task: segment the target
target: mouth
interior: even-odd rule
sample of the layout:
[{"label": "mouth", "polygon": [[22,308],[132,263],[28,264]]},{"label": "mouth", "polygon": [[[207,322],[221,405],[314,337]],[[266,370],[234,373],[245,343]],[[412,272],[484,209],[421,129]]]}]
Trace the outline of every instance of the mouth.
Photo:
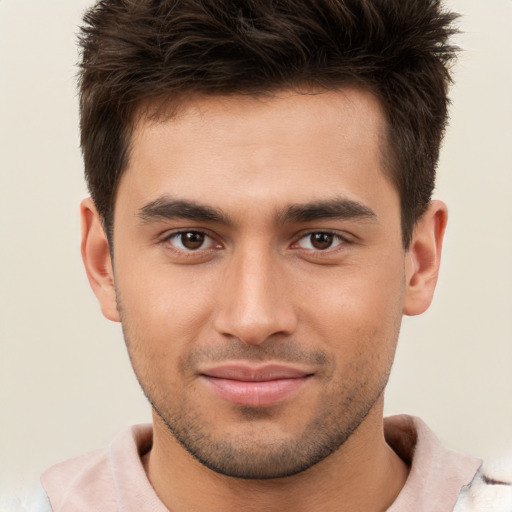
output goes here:
[{"label": "mouth", "polygon": [[242,365],[227,365],[204,370],[200,375],[204,382],[221,398],[236,405],[252,407],[263,407],[277,404],[297,393],[299,389],[306,385],[313,376],[313,373],[309,373],[297,368],[279,365],[268,365],[260,367],[254,367]]}]

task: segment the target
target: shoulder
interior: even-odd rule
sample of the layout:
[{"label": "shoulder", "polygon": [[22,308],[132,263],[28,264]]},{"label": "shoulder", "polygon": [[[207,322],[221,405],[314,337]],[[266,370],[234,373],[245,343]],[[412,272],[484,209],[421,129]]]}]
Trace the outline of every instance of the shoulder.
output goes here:
[{"label": "shoulder", "polygon": [[[100,510],[114,512],[122,508],[119,503],[133,501],[132,495],[138,496],[144,494],[140,489],[148,487],[149,483],[145,486],[147,479],[141,460],[141,456],[150,449],[152,441],[152,430],[151,425],[137,425],[124,430],[106,447],[58,464],[45,471],[41,477],[42,484],[49,498],[54,512],[89,512],[93,510]],[[127,500],[126,494],[131,495]]]},{"label": "shoulder", "polygon": [[0,512],[53,512],[47,495],[41,484],[37,483],[30,488],[25,492],[18,496],[4,496],[0,497]]},{"label": "shoulder", "polygon": [[87,508],[86,504],[89,496],[101,495],[106,496],[112,493],[113,481],[109,461],[109,449],[107,447],[60,463],[46,470],[41,476],[41,481],[50,499],[54,510],[65,510],[69,507],[73,510],[82,510]]},{"label": "shoulder", "polygon": [[453,512],[512,512],[512,456],[510,457],[504,457],[484,463],[470,484],[462,488],[459,498]]}]

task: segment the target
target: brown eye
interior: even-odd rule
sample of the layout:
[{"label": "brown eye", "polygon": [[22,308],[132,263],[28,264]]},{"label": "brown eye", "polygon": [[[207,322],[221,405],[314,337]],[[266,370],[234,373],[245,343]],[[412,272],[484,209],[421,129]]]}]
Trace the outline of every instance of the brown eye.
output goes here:
[{"label": "brown eye", "polygon": [[313,232],[315,233],[310,233],[302,237],[298,242],[298,244],[301,248],[320,251],[329,249],[337,246],[341,244],[344,240],[340,236],[333,233],[327,232]]},{"label": "brown eye", "polygon": [[187,232],[181,234],[181,242],[186,249],[192,250],[199,249],[203,244],[206,236],[202,233],[196,232]]},{"label": "brown eye", "polygon": [[311,235],[311,244],[315,249],[322,250],[328,249],[332,245],[334,236],[330,233],[315,233]]},{"label": "brown eye", "polygon": [[205,246],[211,246],[213,242],[211,238],[203,232],[195,231],[188,231],[184,232],[176,233],[169,238],[170,244],[179,249],[189,251],[193,251],[206,248]]}]

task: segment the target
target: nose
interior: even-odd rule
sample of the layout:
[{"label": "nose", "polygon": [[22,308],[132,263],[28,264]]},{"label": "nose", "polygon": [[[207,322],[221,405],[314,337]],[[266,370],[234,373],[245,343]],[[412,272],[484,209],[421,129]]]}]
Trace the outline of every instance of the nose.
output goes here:
[{"label": "nose", "polygon": [[262,250],[247,248],[232,257],[225,270],[224,281],[217,302],[218,307],[215,322],[215,327],[218,332],[226,336],[234,337],[246,344],[255,345],[262,344],[274,335],[288,336],[295,331],[297,324],[297,315],[293,305],[292,295],[288,280],[277,255],[272,254],[271,250]]}]

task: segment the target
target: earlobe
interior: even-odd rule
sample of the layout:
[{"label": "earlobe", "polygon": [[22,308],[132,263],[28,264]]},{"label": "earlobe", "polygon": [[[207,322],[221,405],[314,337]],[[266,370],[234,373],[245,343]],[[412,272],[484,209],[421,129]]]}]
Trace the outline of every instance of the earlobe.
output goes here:
[{"label": "earlobe", "polygon": [[406,256],[406,285],[404,307],[403,312],[407,315],[417,315],[423,313],[430,306],[437,281],[439,270],[443,238],[447,222],[447,206],[440,201],[432,201],[426,211],[419,220],[415,228],[410,246]]},{"label": "earlobe", "polygon": [[82,234],[81,249],[82,257],[89,282],[100,304],[104,316],[110,320],[115,321],[120,321],[119,313],[117,307],[114,280],[113,269],[109,247],[109,243],[100,217],[92,199],[88,198],[82,201],[80,208]]}]

